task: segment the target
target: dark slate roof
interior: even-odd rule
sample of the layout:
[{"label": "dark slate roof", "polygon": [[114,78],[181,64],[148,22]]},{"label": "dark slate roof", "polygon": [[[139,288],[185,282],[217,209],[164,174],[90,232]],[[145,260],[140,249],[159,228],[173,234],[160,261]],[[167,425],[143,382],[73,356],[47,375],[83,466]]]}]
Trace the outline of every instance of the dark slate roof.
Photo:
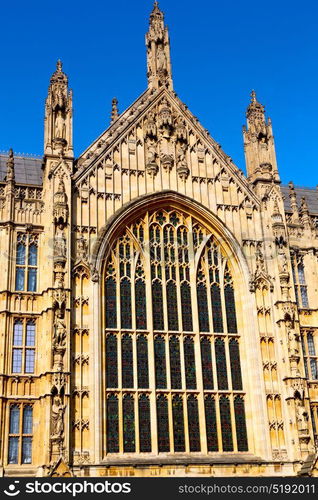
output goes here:
[{"label": "dark slate roof", "polygon": [[[300,210],[302,196],[305,197],[308,205],[309,211],[311,214],[318,214],[318,190],[315,188],[310,188],[300,187],[294,186],[296,194],[298,206]],[[285,199],[284,200],[285,209],[287,212],[291,212],[290,199],[289,194],[290,190],[288,185],[281,185],[282,193]]]},{"label": "dark slate roof", "polygon": [[[19,184],[34,185],[42,185],[42,158],[28,157],[14,156],[15,182]],[[0,181],[4,181],[6,174],[6,164],[8,155],[4,153],[0,155]]]}]

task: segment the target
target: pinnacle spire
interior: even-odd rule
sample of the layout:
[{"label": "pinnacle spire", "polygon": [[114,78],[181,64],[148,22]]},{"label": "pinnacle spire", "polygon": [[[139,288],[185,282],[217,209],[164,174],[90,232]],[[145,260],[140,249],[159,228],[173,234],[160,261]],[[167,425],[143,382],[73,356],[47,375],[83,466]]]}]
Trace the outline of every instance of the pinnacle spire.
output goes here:
[{"label": "pinnacle spire", "polygon": [[63,65],[61,60],[59,59],[58,58],[56,65],[56,69],[58,72],[62,72],[62,67]]},{"label": "pinnacle spire", "polygon": [[118,118],[119,114],[118,105],[118,101],[116,97],[112,99],[112,103],[111,118],[111,123],[112,123]]},{"label": "pinnacle spire", "polygon": [[257,101],[256,94],[255,90],[252,90],[251,93],[251,103],[256,103]]},{"label": "pinnacle spire", "polygon": [[147,56],[147,65],[148,69],[147,73],[148,79],[148,87],[158,89],[164,88],[173,89],[170,56],[170,44],[168,30],[164,22],[164,14],[160,9],[157,1],[155,1],[153,9],[150,15],[149,31],[146,36]]},{"label": "pinnacle spire", "polygon": [[6,181],[13,181],[15,180],[14,163],[14,158],[13,149],[11,148],[10,147],[9,154],[7,161],[7,168]]}]

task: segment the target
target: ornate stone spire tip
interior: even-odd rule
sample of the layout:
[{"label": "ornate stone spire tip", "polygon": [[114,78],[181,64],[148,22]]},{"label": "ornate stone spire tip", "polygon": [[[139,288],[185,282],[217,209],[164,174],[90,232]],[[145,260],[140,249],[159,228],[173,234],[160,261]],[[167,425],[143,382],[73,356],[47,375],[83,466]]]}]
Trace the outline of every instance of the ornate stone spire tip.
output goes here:
[{"label": "ornate stone spire tip", "polygon": [[256,103],[257,101],[256,94],[255,90],[252,90],[251,93],[251,103]]},{"label": "ornate stone spire tip", "polygon": [[56,69],[58,72],[62,72],[62,68],[63,64],[62,66],[62,61],[59,59],[58,58],[56,65]]}]

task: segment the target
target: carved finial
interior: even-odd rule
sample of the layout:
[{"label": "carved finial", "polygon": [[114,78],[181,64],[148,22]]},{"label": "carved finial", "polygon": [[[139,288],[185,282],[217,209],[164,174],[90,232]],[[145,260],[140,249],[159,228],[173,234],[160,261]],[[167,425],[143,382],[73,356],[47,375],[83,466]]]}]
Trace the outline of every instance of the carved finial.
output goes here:
[{"label": "carved finial", "polygon": [[59,58],[56,64],[56,69],[58,72],[62,72],[62,62]]},{"label": "carved finial", "polygon": [[164,14],[159,8],[158,2],[154,2],[154,6],[150,16],[149,30],[146,36],[148,71],[147,75],[148,79],[149,87],[153,89],[159,89],[163,87],[173,90],[170,57],[170,46],[168,30],[164,22]]},{"label": "carved finial", "polygon": [[119,115],[118,105],[118,101],[117,98],[113,98],[112,101],[111,121],[112,124],[118,117]]},{"label": "carved finial", "polygon": [[251,93],[251,103],[256,103],[257,101],[256,94],[255,90],[252,90]]},{"label": "carved finial", "polygon": [[14,181],[15,177],[14,166],[14,156],[12,148],[10,148],[9,153],[9,155],[7,161],[7,168],[6,181]]},{"label": "carved finial", "polygon": [[303,196],[301,199],[301,210],[303,214],[308,214],[309,212],[309,210],[307,202],[306,197]]},{"label": "carved finial", "polygon": [[299,214],[298,209],[296,192],[294,186],[293,182],[289,182],[288,187],[289,185],[289,191],[290,189],[289,195],[291,207],[293,214],[292,219],[293,217],[293,222],[297,222],[298,220]]}]

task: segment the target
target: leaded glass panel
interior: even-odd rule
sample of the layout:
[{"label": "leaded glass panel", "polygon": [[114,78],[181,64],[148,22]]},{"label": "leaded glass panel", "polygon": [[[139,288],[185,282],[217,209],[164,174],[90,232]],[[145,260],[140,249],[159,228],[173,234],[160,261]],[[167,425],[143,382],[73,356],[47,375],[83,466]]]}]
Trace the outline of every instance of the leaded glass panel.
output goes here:
[{"label": "leaded glass panel", "polygon": [[166,388],[166,370],[165,347],[165,339],[161,336],[157,336],[154,341],[155,359],[156,389],[162,389]]},{"label": "leaded glass panel", "polygon": [[178,396],[174,396],[172,400],[173,425],[174,439],[174,452],[184,452],[185,450],[184,422],[183,409],[183,402],[182,397]]},{"label": "leaded glass panel", "polygon": [[214,452],[218,451],[217,423],[216,418],[216,411],[215,400],[213,396],[207,395],[204,400],[205,406],[205,418],[206,424],[207,442],[208,452]]},{"label": "leaded glass panel", "polygon": [[218,389],[221,390],[228,390],[228,382],[227,371],[226,360],[224,340],[219,338],[215,340],[215,345],[216,365],[217,369]]},{"label": "leaded glass panel", "polygon": [[140,448],[140,452],[151,452],[151,436],[150,413],[150,403],[148,395],[142,394],[139,398],[138,406],[139,410],[139,430]]},{"label": "leaded glass panel", "polygon": [[166,396],[160,394],[157,398],[157,418],[158,440],[158,448],[159,452],[170,452],[169,430],[168,409],[168,404]]},{"label": "leaded glass panel", "polygon": [[180,345],[178,337],[172,336],[169,340],[169,346],[170,366],[171,388],[174,389],[182,389],[181,374],[180,351]]},{"label": "leaded glass panel", "polygon": [[118,399],[116,395],[110,395],[107,400],[107,449],[108,453],[119,453],[119,427],[118,404]]},{"label": "leaded glass panel", "polygon": [[145,389],[149,387],[148,363],[148,341],[146,336],[140,335],[137,340],[137,357],[138,387]]},{"label": "leaded glass panel", "polygon": [[205,390],[213,390],[213,382],[212,361],[211,344],[208,338],[205,337],[201,339],[201,352],[202,370],[203,382],[203,386]]},{"label": "leaded glass panel", "polygon": [[222,441],[223,451],[228,452],[233,451],[233,440],[232,431],[231,418],[230,403],[228,397],[221,397],[219,402],[220,410],[221,429],[222,433]]},{"label": "leaded glass panel", "polygon": [[238,451],[248,451],[247,433],[246,424],[244,401],[242,397],[236,397],[234,401],[235,420],[236,424],[237,445]]},{"label": "leaded glass panel", "polygon": [[123,399],[123,424],[124,446],[124,452],[135,452],[135,420],[134,403],[134,399],[132,395],[125,395]]},{"label": "leaded glass panel", "polygon": [[188,422],[189,430],[189,434],[190,452],[196,452],[200,451],[201,447],[200,442],[200,430],[199,423],[198,402],[196,396],[190,395],[187,399]]},{"label": "leaded glass panel", "polygon": [[186,385],[187,389],[196,389],[196,375],[195,360],[194,347],[194,343],[193,339],[189,337],[185,337],[184,342],[184,357],[185,365]]},{"label": "leaded glass panel", "polygon": [[122,338],[122,388],[131,388],[134,386],[133,375],[133,354],[132,339],[130,335],[124,335]]}]

